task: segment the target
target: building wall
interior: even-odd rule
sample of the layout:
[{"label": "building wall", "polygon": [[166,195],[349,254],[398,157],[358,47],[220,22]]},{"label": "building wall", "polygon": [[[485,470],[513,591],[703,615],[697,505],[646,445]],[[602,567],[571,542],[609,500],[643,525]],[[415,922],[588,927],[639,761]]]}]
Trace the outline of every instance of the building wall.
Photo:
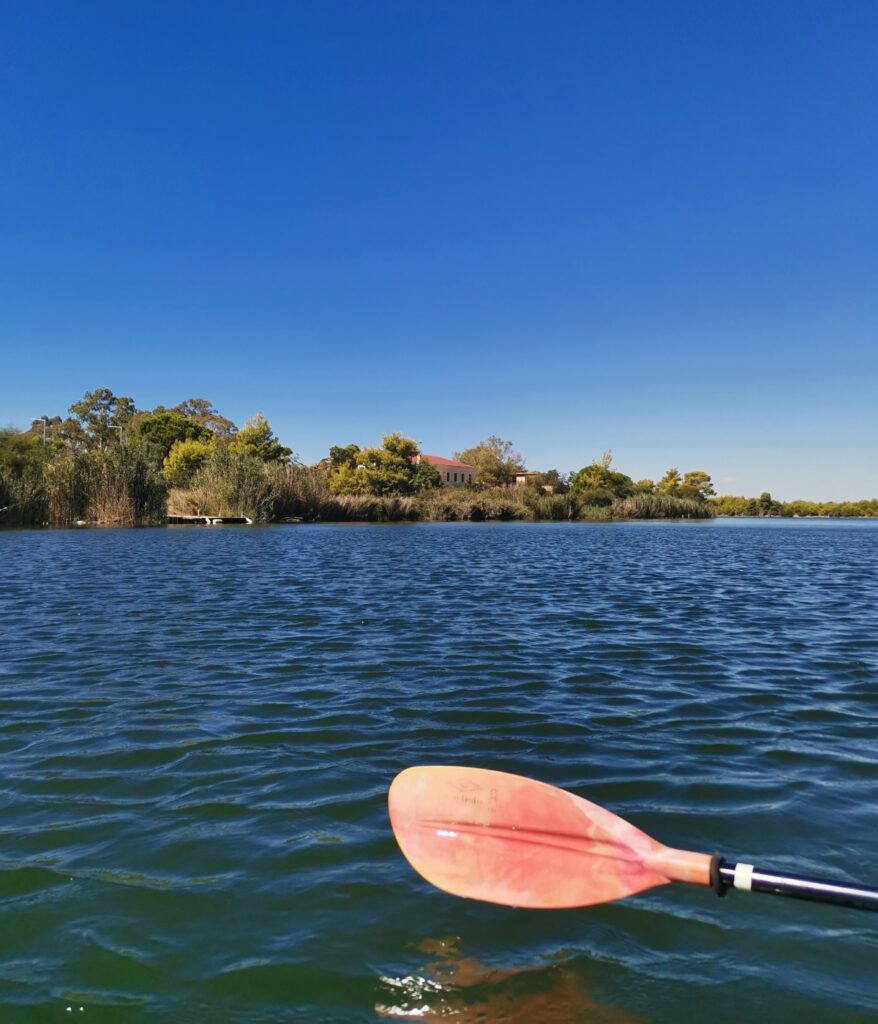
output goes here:
[{"label": "building wall", "polygon": [[440,473],[444,486],[457,487],[462,487],[477,481],[477,475],[475,469],[468,469],[464,470],[459,467],[450,466],[437,466],[436,468]]},{"label": "building wall", "polygon": [[[477,482],[477,473],[474,467],[449,466],[433,464],[440,474],[442,480],[443,486],[454,487],[461,487]],[[418,460],[424,457],[419,455]],[[431,461],[428,458],[424,461]]]}]

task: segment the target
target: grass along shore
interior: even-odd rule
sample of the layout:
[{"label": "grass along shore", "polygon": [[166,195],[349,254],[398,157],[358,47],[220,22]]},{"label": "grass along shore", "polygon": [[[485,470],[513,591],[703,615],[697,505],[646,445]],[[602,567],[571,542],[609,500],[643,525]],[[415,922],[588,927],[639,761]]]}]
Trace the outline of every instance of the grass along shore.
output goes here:
[{"label": "grass along shore", "polygon": [[227,453],[204,464],[187,487],[171,487],[149,449],[118,445],[108,451],[73,454],[28,467],[28,472],[0,472],[0,525],[8,527],[71,526],[80,523],[110,526],[163,526],[168,515],[246,516],[259,524],[285,521],[326,522],[552,520],[610,521],[616,519],[665,518],[710,518],[715,512],[709,503],[661,495],[641,494],[603,504],[591,503],[574,494],[548,494],[534,487],[438,487],[407,496],[332,493],[327,470],[283,462],[268,462]]}]

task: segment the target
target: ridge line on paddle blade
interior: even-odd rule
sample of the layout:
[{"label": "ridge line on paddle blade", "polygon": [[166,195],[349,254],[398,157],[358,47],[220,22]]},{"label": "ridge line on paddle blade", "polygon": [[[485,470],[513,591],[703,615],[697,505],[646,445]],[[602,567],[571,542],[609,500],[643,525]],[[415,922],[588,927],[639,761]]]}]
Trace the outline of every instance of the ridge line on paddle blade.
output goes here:
[{"label": "ridge line on paddle blade", "polygon": [[644,857],[625,845],[568,832],[557,832],[511,826],[448,821],[426,820],[417,823],[421,828],[444,830],[460,834],[494,838],[546,847],[631,863],[643,863]]}]

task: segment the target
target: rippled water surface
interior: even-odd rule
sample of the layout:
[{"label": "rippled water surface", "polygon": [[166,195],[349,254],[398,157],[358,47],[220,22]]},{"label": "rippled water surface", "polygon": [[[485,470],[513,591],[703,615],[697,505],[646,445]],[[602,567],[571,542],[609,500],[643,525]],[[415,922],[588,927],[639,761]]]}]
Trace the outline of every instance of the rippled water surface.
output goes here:
[{"label": "rippled water surface", "polygon": [[386,820],[385,792],[396,771],[415,763],[465,763],[532,775],[602,803],[664,842],[805,873],[844,874],[878,885],[878,522],[739,522],[684,524],[471,524],[3,533],[0,541],[0,1021],[320,1021],[409,1019],[469,1022],[866,1021],[878,1019],[878,915],[737,892],[721,902],[710,892],[670,886],[611,906],[560,912],[524,912],[456,899],[433,890],[412,874],[396,848]]}]

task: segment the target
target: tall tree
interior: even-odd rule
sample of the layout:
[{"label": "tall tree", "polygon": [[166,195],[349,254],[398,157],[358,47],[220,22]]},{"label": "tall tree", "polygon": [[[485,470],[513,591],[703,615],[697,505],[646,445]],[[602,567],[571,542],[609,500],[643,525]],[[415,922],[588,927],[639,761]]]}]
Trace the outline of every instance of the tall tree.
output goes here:
[{"label": "tall tree", "polygon": [[675,466],[666,472],[656,485],[656,492],[662,494],[666,494],[674,496],[678,495],[681,482],[681,477],[678,469]]},{"label": "tall tree", "polygon": [[69,407],[69,411],[83,433],[87,447],[103,450],[124,440],[124,431],[137,411],[131,397],[117,396],[108,388],[99,388],[92,392],[87,392],[80,400]]},{"label": "tall tree", "polygon": [[14,476],[21,476],[28,468],[40,468],[48,457],[46,449],[42,444],[41,437],[29,431],[25,433],[12,427],[0,428],[0,474],[7,472]]},{"label": "tall tree", "polygon": [[137,418],[131,430],[129,439],[133,441],[143,441],[156,446],[162,460],[166,458],[176,442],[187,440],[208,440],[214,437],[213,432],[205,426],[176,412],[164,411],[165,412],[143,414]]},{"label": "tall tree", "polygon": [[346,449],[335,449],[339,456],[330,480],[331,489],[338,494],[408,495],[421,488],[435,485],[435,477],[431,473],[414,462],[414,457],[419,451],[419,443],[398,433],[383,435],[381,448],[368,448],[349,453],[351,458],[345,458],[342,454],[357,446],[350,446]]},{"label": "tall tree", "polygon": [[455,453],[455,459],[468,465],[472,465],[477,471],[479,483],[489,486],[508,486],[513,483],[516,475],[524,470],[524,460],[521,454],[514,451],[512,442],[492,435],[485,440],[467,449]]},{"label": "tall tree", "polygon": [[635,492],[635,486],[630,477],[623,473],[610,469],[610,453],[605,453],[601,460],[596,461],[578,471],[571,479],[571,491],[580,496],[583,501],[588,504],[604,505],[609,504],[614,500],[627,498]]},{"label": "tall tree", "polygon": [[713,487],[710,475],[703,471],[692,471],[684,474],[682,482],[679,488],[679,493],[681,497],[705,501],[716,493]]},{"label": "tall tree", "polygon": [[260,412],[246,422],[229,443],[229,450],[241,454],[252,455],[266,462],[286,460],[292,454],[292,449],[281,445],[279,441],[274,435],[269,422]]},{"label": "tall tree", "polygon": [[395,432],[382,436],[382,443],[384,450],[391,454],[407,460],[411,459],[419,453],[419,442],[413,440],[405,437],[400,432]]},{"label": "tall tree", "polygon": [[355,470],[357,463],[357,457],[361,449],[358,445],[352,443],[346,446],[332,446],[329,450],[329,463],[333,469],[337,468],[343,465],[347,465]]},{"label": "tall tree", "polygon": [[26,433],[39,438],[47,442],[55,440],[62,423],[61,416],[51,416],[45,415],[45,416],[32,420],[31,425]]},{"label": "tall tree", "polygon": [[781,504],[773,499],[769,492],[762,492],[758,500],[758,514],[761,516],[766,516],[779,515],[781,508]]},{"label": "tall tree", "polygon": [[552,468],[542,473],[538,481],[538,486],[544,489],[548,489],[550,493],[561,495],[565,494],[569,491],[570,478],[570,474],[565,474],[561,472],[556,468]]},{"label": "tall tree", "polygon": [[415,465],[412,477],[412,489],[416,492],[438,488],[443,486],[442,476],[436,467],[423,459]]},{"label": "tall tree", "polygon": [[[237,428],[233,421],[221,415],[206,398],[191,398],[180,403],[169,411],[177,413],[209,429],[219,439],[231,438],[237,432]],[[160,412],[167,411],[159,407],[154,412]]]}]

